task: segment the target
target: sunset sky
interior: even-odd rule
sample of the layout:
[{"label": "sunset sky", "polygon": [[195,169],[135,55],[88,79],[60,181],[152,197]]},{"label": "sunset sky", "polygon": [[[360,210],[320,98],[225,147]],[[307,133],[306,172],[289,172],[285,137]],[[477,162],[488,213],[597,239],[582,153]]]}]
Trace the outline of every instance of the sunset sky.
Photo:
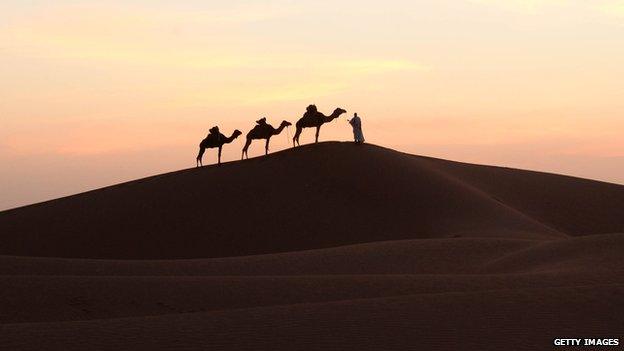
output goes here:
[{"label": "sunset sky", "polygon": [[[236,127],[246,133],[262,115],[276,127],[283,118],[294,123],[312,102],[328,115],[337,106],[361,115],[367,142],[412,153],[463,161],[532,169],[624,183],[624,0],[546,0],[326,1],[322,0],[274,1],[174,1],[154,0],[70,1],[2,0],[0,8],[0,210],[36,202],[154,174],[194,166],[198,143],[215,124],[228,136]],[[351,140],[351,130],[344,116],[321,129],[321,140]],[[239,159],[244,137],[224,148],[224,161]],[[289,147],[287,132],[272,139],[272,152]],[[255,142],[249,156],[262,154],[262,142]],[[216,161],[216,151],[207,151],[204,164]],[[313,130],[304,131],[302,142],[313,141]]]}]

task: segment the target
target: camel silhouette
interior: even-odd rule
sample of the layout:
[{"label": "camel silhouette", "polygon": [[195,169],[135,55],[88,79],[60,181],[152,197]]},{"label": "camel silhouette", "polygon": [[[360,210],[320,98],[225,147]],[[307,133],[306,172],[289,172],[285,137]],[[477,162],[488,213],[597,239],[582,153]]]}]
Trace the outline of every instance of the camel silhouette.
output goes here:
[{"label": "camel silhouette", "polygon": [[[246,142],[243,148],[242,152],[241,159],[248,158],[248,149],[253,140],[258,139],[266,139],[265,150],[265,155],[268,154],[270,138],[274,135],[278,135],[282,132],[285,127],[292,125],[290,122],[284,120],[277,129],[270,125],[266,123],[258,124],[250,131],[248,133],[246,137]],[[264,119],[260,120],[264,122]]]},{"label": "camel silhouette", "polygon": [[219,132],[218,127],[214,127],[210,129],[210,132],[205,139],[203,139],[199,145],[199,152],[197,158],[196,157],[197,166],[203,166],[202,162],[202,158],[204,153],[207,148],[218,148],[218,164],[221,165],[221,159],[222,145],[230,143],[243,133],[239,130],[235,130],[231,136],[227,137]]},{"label": "camel silhouette", "polygon": [[293,138],[293,146],[299,145],[299,138],[303,128],[316,128],[315,143],[317,143],[321,126],[326,123],[328,123],[337,118],[342,114],[347,112],[341,108],[336,108],[333,113],[329,116],[327,116],[318,111],[315,105],[309,105],[306,112],[301,119],[296,122],[296,130],[295,134]]}]

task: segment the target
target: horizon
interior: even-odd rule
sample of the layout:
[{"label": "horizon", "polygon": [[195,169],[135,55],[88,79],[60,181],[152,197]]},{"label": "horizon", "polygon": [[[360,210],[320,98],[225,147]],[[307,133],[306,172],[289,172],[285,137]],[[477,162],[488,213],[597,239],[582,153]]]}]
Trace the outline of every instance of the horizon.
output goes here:
[{"label": "horizon", "polygon": [[[407,153],[466,162],[541,171],[624,184],[624,140],[619,136],[624,127],[624,66],[624,1],[614,0],[588,2],[578,1],[447,0],[435,2],[394,1],[391,6],[368,1],[347,1],[327,7],[312,1],[232,1],[207,4],[195,1],[179,4],[169,1],[113,1],[102,4],[91,1],[6,1],[0,4],[0,80],[2,128],[0,132],[0,161],[7,165],[1,173],[0,211],[149,176],[193,167],[198,144],[214,124],[226,135],[239,128],[244,135],[223,149],[223,161],[239,160],[245,134],[261,116],[276,127],[284,118],[294,124],[310,103],[326,114],[341,106],[348,114],[322,127],[319,141],[347,141],[353,139],[347,120],[356,111],[361,118],[367,142]],[[289,148],[294,127],[271,139],[271,153]],[[263,143],[255,140],[249,151],[250,157],[263,155]],[[204,165],[216,163],[216,149],[206,150]],[[314,131],[305,128],[301,144],[313,142]]]}]

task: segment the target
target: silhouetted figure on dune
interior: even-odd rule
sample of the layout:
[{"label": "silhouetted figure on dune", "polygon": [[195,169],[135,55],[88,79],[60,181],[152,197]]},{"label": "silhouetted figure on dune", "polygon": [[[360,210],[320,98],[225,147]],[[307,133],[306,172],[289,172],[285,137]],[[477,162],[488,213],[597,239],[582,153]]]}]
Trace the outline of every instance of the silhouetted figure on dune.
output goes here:
[{"label": "silhouetted figure on dune", "polygon": [[309,105],[306,110],[306,113],[297,121],[296,126],[296,130],[295,134],[293,138],[293,146],[299,145],[299,138],[303,128],[316,128],[315,143],[317,143],[321,126],[326,123],[330,122],[338,117],[347,111],[341,108],[336,108],[330,116],[326,116],[317,110],[316,105]]},{"label": "silhouetted figure on dune", "polygon": [[203,165],[202,162],[202,158],[206,148],[218,148],[218,164],[222,163],[221,162],[222,145],[230,143],[243,133],[236,129],[231,136],[227,137],[219,132],[219,128],[216,126],[209,130],[209,133],[206,138],[202,140],[199,146],[199,152],[197,158],[196,157],[197,166]]},{"label": "silhouetted figure on dune", "polygon": [[353,118],[347,121],[351,124],[351,125],[353,129],[354,139],[355,143],[360,144],[364,142],[365,141],[362,130],[360,117],[355,113]]},{"label": "silhouetted figure on dune", "polygon": [[284,120],[277,129],[272,126],[266,122],[266,118],[261,118],[260,120],[256,121],[257,125],[247,134],[246,138],[246,142],[243,148],[242,153],[241,159],[249,156],[247,152],[252,140],[257,139],[266,139],[265,150],[265,155],[268,154],[270,138],[274,135],[278,135],[282,132],[284,128],[289,126],[292,124],[289,122]]}]

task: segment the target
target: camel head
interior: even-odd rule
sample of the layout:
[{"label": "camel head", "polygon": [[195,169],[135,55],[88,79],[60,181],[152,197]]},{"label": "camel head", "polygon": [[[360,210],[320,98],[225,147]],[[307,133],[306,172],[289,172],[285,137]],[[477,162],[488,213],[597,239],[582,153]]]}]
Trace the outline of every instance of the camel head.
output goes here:
[{"label": "camel head", "polygon": [[335,109],[333,114],[337,117],[347,112],[347,111],[341,108],[337,108]]},{"label": "camel head", "polygon": [[285,120],[281,122],[281,126],[282,125],[286,127],[290,126],[293,124]]},{"label": "camel head", "polygon": [[236,129],[233,133],[233,138],[236,138],[242,134],[242,132],[240,130]]}]

